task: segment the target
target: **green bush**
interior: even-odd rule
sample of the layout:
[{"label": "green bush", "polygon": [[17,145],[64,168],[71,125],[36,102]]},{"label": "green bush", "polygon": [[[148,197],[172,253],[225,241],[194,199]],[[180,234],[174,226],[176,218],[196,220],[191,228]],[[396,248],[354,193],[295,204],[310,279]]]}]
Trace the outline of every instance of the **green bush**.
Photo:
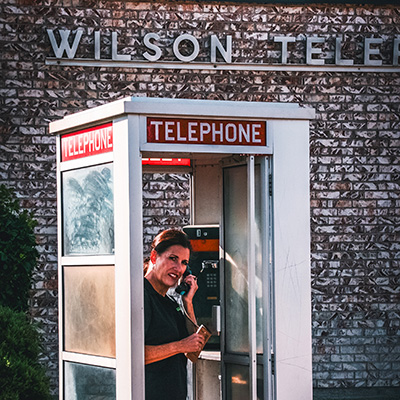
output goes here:
[{"label": "green bush", "polygon": [[36,222],[26,210],[21,211],[17,200],[12,190],[8,188],[4,185],[0,185],[0,304],[19,311],[27,310],[29,294],[31,283],[32,272],[35,267],[38,254],[36,247],[36,241],[33,230],[36,224]]},{"label": "green bush", "polygon": [[50,399],[48,379],[45,374],[44,368],[39,364],[38,360],[40,349],[38,334],[35,326],[31,324],[26,316],[23,312],[16,312],[7,307],[0,306],[0,400],[45,400]]},{"label": "green bush", "polygon": [[28,212],[20,210],[19,203],[12,190],[0,184],[0,400],[45,400],[50,399],[49,390],[49,383],[43,367],[39,363],[40,346],[38,333],[35,325],[31,324],[23,311],[28,310],[28,301],[33,269],[35,268],[38,254],[33,230],[36,223]]}]

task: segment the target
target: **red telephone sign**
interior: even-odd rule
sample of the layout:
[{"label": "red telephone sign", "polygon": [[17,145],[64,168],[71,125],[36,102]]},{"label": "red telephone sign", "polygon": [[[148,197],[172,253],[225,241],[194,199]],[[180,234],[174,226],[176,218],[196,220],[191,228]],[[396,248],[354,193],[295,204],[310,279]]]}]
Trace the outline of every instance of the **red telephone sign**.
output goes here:
[{"label": "red telephone sign", "polygon": [[111,122],[103,125],[82,130],[61,136],[61,161],[67,161],[98,154],[109,152],[113,150],[113,127]]},{"label": "red telephone sign", "polygon": [[220,145],[264,146],[266,145],[266,121],[215,120],[195,119],[171,118],[161,118],[149,117],[147,120],[147,143],[195,144]]}]

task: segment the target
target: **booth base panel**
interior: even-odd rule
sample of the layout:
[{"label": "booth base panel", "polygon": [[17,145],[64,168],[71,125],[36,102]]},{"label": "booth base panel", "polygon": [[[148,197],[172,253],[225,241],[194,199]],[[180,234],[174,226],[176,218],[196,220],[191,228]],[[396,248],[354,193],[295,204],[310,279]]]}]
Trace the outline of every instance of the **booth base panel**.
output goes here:
[{"label": "booth base panel", "polygon": [[200,358],[195,365],[196,372],[195,391],[195,400],[222,400],[221,387],[221,365],[220,361],[214,360],[202,359]]}]

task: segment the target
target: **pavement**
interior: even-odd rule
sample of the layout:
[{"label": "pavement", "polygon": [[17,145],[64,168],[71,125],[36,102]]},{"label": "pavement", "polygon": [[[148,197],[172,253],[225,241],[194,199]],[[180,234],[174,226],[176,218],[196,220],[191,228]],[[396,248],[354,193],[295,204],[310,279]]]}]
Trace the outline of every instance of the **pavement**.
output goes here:
[{"label": "pavement", "polygon": [[399,387],[389,388],[385,387],[371,388],[340,388],[318,389],[313,389],[313,400],[400,400],[400,385]]}]

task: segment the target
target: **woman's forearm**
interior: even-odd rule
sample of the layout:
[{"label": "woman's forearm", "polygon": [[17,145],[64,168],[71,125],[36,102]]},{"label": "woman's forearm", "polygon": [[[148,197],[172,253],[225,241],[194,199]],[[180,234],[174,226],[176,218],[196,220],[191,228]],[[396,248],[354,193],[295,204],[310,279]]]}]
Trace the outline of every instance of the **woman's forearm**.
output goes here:
[{"label": "woman's forearm", "polygon": [[159,361],[173,356],[180,353],[180,345],[179,347],[180,342],[173,342],[160,345],[145,345],[145,365]]},{"label": "woman's forearm", "polygon": [[179,341],[172,342],[160,345],[145,345],[145,365],[160,361],[178,354],[183,353],[195,352],[201,350],[204,345],[204,339],[202,335],[195,333]]}]

